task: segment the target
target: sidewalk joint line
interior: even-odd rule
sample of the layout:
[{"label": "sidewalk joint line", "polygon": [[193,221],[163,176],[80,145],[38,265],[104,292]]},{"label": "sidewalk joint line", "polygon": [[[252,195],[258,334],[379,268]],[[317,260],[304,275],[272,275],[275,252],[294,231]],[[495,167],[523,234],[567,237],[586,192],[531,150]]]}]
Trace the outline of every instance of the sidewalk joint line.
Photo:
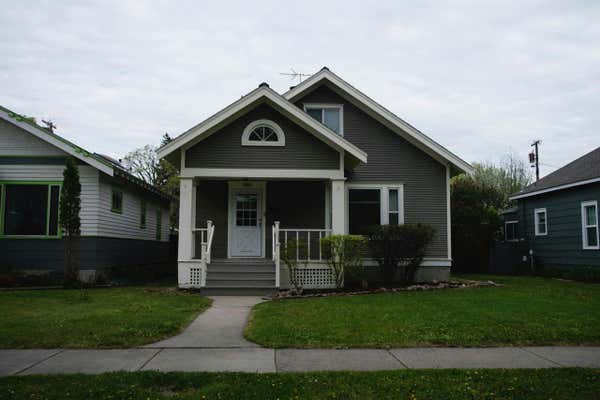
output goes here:
[{"label": "sidewalk joint line", "polygon": [[10,375],[18,375],[26,371],[27,370],[32,368],[36,366],[65,351],[65,349],[58,349],[57,351],[44,358],[43,359],[33,363],[18,371]]},{"label": "sidewalk joint line", "polygon": [[165,349],[162,348],[160,349],[159,349],[145,362],[136,370],[139,371],[140,371],[149,363],[160,353]]},{"label": "sidewalk joint line", "polygon": [[519,349],[530,354],[535,356],[539,358],[547,361],[557,365],[560,367],[569,367],[566,365],[564,365],[553,360],[536,353],[523,347],[518,347],[518,349]]},{"label": "sidewalk joint line", "polygon": [[395,355],[394,354],[390,349],[385,350],[396,360],[405,368],[408,369],[412,369],[407,365],[399,358]]}]

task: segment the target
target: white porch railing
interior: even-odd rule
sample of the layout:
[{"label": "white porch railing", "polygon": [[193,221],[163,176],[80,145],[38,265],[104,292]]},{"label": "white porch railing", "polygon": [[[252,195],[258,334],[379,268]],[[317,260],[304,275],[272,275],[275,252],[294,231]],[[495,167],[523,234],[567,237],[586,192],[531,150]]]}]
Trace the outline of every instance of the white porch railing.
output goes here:
[{"label": "white porch railing", "polygon": [[196,235],[200,235],[201,251],[200,258],[200,262],[202,267],[201,286],[205,286],[206,282],[207,269],[207,265],[211,263],[211,253],[215,227],[210,219],[207,222],[206,228],[192,228],[193,241],[192,239],[193,246],[192,253],[195,258],[195,251]]},{"label": "white porch railing", "polygon": [[[287,246],[288,240],[295,240],[297,244],[296,247],[296,260],[304,262],[323,262],[323,257],[321,239],[327,236],[331,235],[331,229],[314,229],[292,228],[285,229],[279,229],[279,236],[281,239],[284,246]],[[316,239],[316,243],[312,244],[312,251],[311,248],[311,243]],[[305,244],[305,247],[298,245],[301,243]],[[313,257],[315,251],[318,253]]]},{"label": "white porch railing", "polygon": [[281,282],[280,274],[281,264],[281,245],[287,247],[289,241],[293,240],[298,244],[303,244],[294,246],[296,250],[296,260],[306,264],[296,270],[297,278],[304,288],[325,288],[336,287],[330,270],[324,262],[321,241],[322,238],[331,235],[332,229],[280,228],[280,224],[277,220],[273,226],[272,246],[273,260],[275,261],[276,275],[276,287],[280,288]]}]

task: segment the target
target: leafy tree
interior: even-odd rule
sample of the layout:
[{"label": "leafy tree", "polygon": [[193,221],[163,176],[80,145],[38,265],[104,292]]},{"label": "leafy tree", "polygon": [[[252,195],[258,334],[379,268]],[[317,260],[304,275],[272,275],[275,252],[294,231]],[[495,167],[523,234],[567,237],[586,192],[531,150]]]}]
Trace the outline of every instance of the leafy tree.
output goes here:
[{"label": "leafy tree", "polygon": [[78,242],[81,224],[79,215],[81,208],[81,187],[77,165],[75,160],[70,156],[66,161],[66,166],[63,172],[63,183],[60,198],[59,216],[61,226],[65,240],[65,259],[64,280],[66,286],[73,286],[78,284],[78,272],[79,268],[78,263]]},{"label": "leafy tree", "polygon": [[[166,160],[159,160],[156,152],[157,148],[150,145],[146,145],[127,154],[122,161],[123,165],[134,175],[148,183],[153,185],[173,197],[170,207],[170,212],[171,228],[176,228],[178,221],[178,212],[179,180],[177,170],[173,165]],[[161,139],[161,147],[173,140],[166,132]]]}]

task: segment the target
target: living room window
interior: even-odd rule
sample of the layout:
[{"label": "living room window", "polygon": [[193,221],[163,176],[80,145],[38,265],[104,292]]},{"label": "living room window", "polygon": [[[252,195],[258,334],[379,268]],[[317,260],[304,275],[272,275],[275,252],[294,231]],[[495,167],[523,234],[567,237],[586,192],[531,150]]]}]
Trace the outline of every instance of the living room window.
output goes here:
[{"label": "living room window", "polygon": [[587,201],[581,203],[582,231],[583,245],[583,249],[600,249],[598,221],[598,210],[597,201]]},{"label": "living room window", "polygon": [[123,207],[123,192],[120,190],[112,188],[111,203],[111,211],[117,213],[122,213]]},{"label": "living room window", "polygon": [[2,210],[0,230],[0,236],[9,237],[44,238],[59,238],[61,234],[59,226],[59,205],[60,183],[54,182],[0,182],[0,210]]},{"label": "living room window", "polygon": [[375,225],[390,224],[404,224],[403,205],[403,185],[368,185],[358,184],[348,186],[348,230],[349,234],[367,234],[370,228]]},{"label": "living room window", "polygon": [[304,109],[310,116],[323,124],[333,131],[343,136],[343,105],[339,104],[304,104]]}]

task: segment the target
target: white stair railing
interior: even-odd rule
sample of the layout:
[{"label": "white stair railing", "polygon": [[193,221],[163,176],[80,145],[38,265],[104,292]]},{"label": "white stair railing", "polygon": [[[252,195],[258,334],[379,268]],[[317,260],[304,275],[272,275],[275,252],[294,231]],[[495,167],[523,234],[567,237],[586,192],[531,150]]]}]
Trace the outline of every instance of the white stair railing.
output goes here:
[{"label": "white stair railing", "polygon": [[[206,275],[207,265],[211,263],[211,258],[212,246],[214,234],[215,227],[211,220],[207,220],[206,228],[196,228],[192,229],[192,231],[194,238],[192,241],[195,245],[195,235],[200,234],[201,251],[200,258],[202,269],[201,286],[205,286],[206,282]],[[192,254],[195,258],[195,249]]]},{"label": "white stair railing", "polygon": [[272,230],[272,257],[275,264],[275,284],[276,288],[280,288],[280,246],[279,235],[280,227],[279,229],[280,222],[275,220]]}]

